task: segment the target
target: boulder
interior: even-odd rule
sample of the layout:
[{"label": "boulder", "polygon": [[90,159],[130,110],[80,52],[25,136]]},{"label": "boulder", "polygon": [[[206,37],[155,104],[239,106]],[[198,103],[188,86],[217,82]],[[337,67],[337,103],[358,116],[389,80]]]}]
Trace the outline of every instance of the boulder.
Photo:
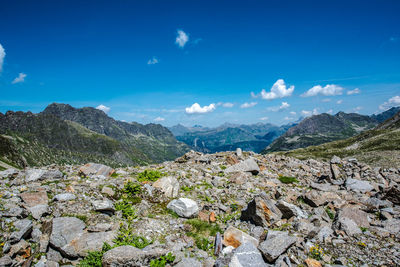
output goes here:
[{"label": "boulder", "polygon": [[31,207],[28,208],[28,209],[34,219],[38,220],[49,211],[49,206],[46,204],[41,204]]},{"label": "boulder", "polygon": [[295,237],[291,236],[286,232],[277,231],[271,230],[268,231],[267,237],[265,241],[261,242],[258,248],[262,253],[267,260],[268,262],[272,263],[292,245],[296,242],[297,239]]},{"label": "boulder", "polygon": [[92,204],[95,211],[104,212],[111,212],[111,213],[115,212],[115,209],[112,201],[108,199],[103,199],[105,200],[98,200],[92,201]]},{"label": "boulder", "polygon": [[53,200],[56,201],[68,201],[76,199],[76,195],[75,195],[71,193],[61,193],[63,194],[58,194],[55,196],[54,196]]},{"label": "boulder", "polygon": [[180,217],[191,218],[197,216],[198,212],[199,212],[199,208],[196,202],[190,199],[186,198],[180,198],[178,199],[172,200],[167,206],[167,208],[173,211],[179,215]]},{"label": "boulder", "polygon": [[317,207],[325,205],[330,202],[332,202],[336,200],[340,200],[340,198],[336,193],[332,192],[320,192],[314,190],[307,192],[303,197],[305,202],[312,207]]},{"label": "boulder", "polygon": [[364,181],[350,178],[348,178],[345,184],[347,189],[350,190],[363,193],[372,191],[374,188],[368,181]]},{"label": "boulder", "polygon": [[48,197],[46,192],[45,191],[41,191],[39,192],[31,192],[21,193],[20,196],[21,198],[24,202],[27,207],[31,207],[42,204],[48,204]]},{"label": "boulder", "polygon": [[0,258],[0,266],[8,267],[12,265],[13,262],[12,261],[11,257],[7,255]]},{"label": "boulder", "polygon": [[85,223],[79,219],[74,217],[59,217],[53,219],[52,230],[50,237],[50,244],[65,256],[69,256],[68,252],[70,252],[69,246],[70,242],[78,237],[84,233]]},{"label": "boulder", "polygon": [[174,266],[177,267],[189,267],[187,266],[194,267],[202,267],[203,265],[202,266],[201,262],[194,258],[186,257],[185,257],[176,265]]},{"label": "boulder", "polygon": [[267,227],[281,219],[282,215],[281,211],[275,206],[275,202],[273,200],[269,199],[267,195],[263,192],[258,196],[253,199],[248,205],[246,209],[242,210],[240,219],[244,221],[249,221],[253,223],[258,226]]},{"label": "boulder", "polygon": [[15,243],[21,240],[22,239],[26,239],[31,233],[33,228],[33,224],[31,220],[25,219],[17,221],[12,225],[18,230],[16,231],[11,233],[10,237],[9,239],[11,243]]},{"label": "boulder", "polygon": [[258,246],[259,241],[253,237],[236,228],[230,225],[224,233],[223,244],[226,246],[231,246],[235,248],[239,247],[242,244],[247,243],[251,243],[255,245],[253,246]]},{"label": "boulder", "polygon": [[346,217],[342,217],[337,220],[336,225],[338,225],[338,228],[341,230],[345,231],[345,233],[349,236],[353,236],[357,234],[361,234],[362,232],[356,223],[352,220]]},{"label": "boulder", "polygon": [[178,180],[174,177],[170,176],[166,177],[163,177],[155,182],[153,183],[153,187],[156,188],[160,189],[165,195],[166,196],[172,198],[177,197],[179,190],[180,187],[179,184]]},{"label": "boulder", "polygon": [[260,171],[260,169],[258,165],[254,159],[253,158],[249,158],[249,159],[243,161],[229,167],[224,171],[225,173],[240,172],[240,171],[245,172],[249,172],[255,175],[259,173]]},{"label": "boulder", "polygon": [[236,249],[233,251],[233,255],[229,264],[229,267],[259,267],[268,266],[264,261],[262,256],[260,252],[254,244],[250,242],[246,242],[241,245]]},{"label": "boulder", "polygon": [[383,199],[389,200],[391,202],[396,205],[400,205],[400,189],[396,187],[393,186],[391,187],[385,191],[385,193],[383,197]]},{"label": "boulder", "polygon": [[63,173],[58,170],[54,170],[36,169],[29,169],[26,171],[25,178],[26,182],[30,182],[39,181],[46,179],[59,179],[63,178]]},{"label": "boulder", "polygon": [[86,177],[101,175],[106,177],[110,177],[113,173],[114,171],[115,170],[110,167],[102,164],[93,163],[89,163],[84,165],[79,169],[79,174]]},{"label": "boulder", "polygon": [[150,261],[161,256],[166,255],[167,251],[163,249],[154,249],[147,251],[136,248],[132,246],[121,246],[112,249],[106,252],[103,256],[102,263],[103,267],[118,267],[129,266],[134,267],[149,266]]},{"label": "boulder", "polygon": [[88,251],[101,251],[102,247],[105,242],[113,246],[113,240],[117,237],[117,233],[113,231],[108,232],[104,232],[84,233],[71,241],[70,243],[63,247],[64,252],[68,254],[71,257],[78,257],[76,256],[85,257]]},{"label": "boulder", "polygon": [[279,200],[276,205],[276,206],[282,213],[282,218],[285,219],[289,219],[294,216],[294,217],[299,218],[308,218],[308,215],[298,207],[296,205],[288,203],[282,200]]},{"label": "boulder", "polygon": [[371,226],[370,225],[368,218],[368,214],[365,212],[361,210],[359,206],[353,206],[349,205],[342,208],[338,210],[337,215],[337,219],[341,220],[340,219],[345,217],[350,219],[354,221],[359,227],[363,227],[367,228]]}]

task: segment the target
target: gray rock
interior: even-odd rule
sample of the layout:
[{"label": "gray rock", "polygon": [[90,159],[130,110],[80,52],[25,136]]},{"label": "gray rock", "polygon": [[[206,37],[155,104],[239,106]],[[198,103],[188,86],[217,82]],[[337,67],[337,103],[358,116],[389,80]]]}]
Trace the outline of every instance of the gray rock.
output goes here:
[{"label": "gray rock", "polygon": [[11,234],[9,239],[11,243],[15,243],[21,240],[26,238],[30,235],[32,231],[33,225],[32,221],[31,221],[27,219],[23,219],[25,220],[20,220],[14,223],[14,227],[18,230]]},{"label": "gray rock", "polygon": [[24,202],[26,207],[32,207],[38,205],[44,205],[48,204],[48,197],[46,192],[45,191],[42,191],[38,192],[31,192],[21,193],[20,196],[21,198]]},{"label": "gray rock", "polygon": [[90,163],[86,164],[79,169],[79,174],[84,176],[87,177],[99,175],[102,175],[106,177],[110,177],[110,176],[114,171],[115,170],[110,167],[102,164],[93,163]]},{"label": "gray rock", "polygon": [[333,232],[332,228],[328,226],[325,226],[321,228],[318,233],[317,236],[318,239],[321,243],[326,241],[328,238],[332,236]]},{"label": "gray rock", "polygon": [[330,163],[333,164],[340,164],[341,162],[341,161],[340,157],[339,157],[335,155],[331,158]]},{"label": "gray rock", "polygon": [[101,251],[102,247],[105,242],[113,246],[112,240],[116,238],[117,234],[113,231],[105,232],[85,233],[73,239],[70,243],[63,247],[63,251],[70,257],[76,257],[78,256],[83,257],[87,256],[87,251]]},{"label": "gray rock", "polygon": [[0,171],[0,177],[3,178],[12,178],[17,176],[19,172],[18,170],[11,168],[7,169],[3,171]]},{"label": "gray rock", "polygon": [[189,218],[197,216],[198,212],[199,212],[199,208],[196,202],[190,199],[186,198],[180,198],[176,200],[172,200],[167,206],[167,208],[175,212],[181,217]]},{"label": "gray rock", "polygon": [[164,255],[168,252],[163,249],[153,249],[149,251],[145,251],[131,246],[121,246],[112,249],[105,253],[102,260],[103,267],[118,267],[129,266],[134,267],[149,266],[149,262],[153,259],[158,258],[163,255]]},{"label": "gray rock", "polygon": [[29,169],[26,171],[25,178],[26,182],[41,181],[39,180],[50,179],[60,179],[64,176],[63,175],[59,170],[54,170],[36,169]]},{"label": "gray rock", "polygon": [[105,200],[96,200],[92,202],[92,204],[94,208],[95,211],[106,212],[115,212],[115,209],[112,201],[108,199],[103,199]]},{"label": "gray rock", "polygon": [[341,217],[343,218],[338,219],[339,228],[344,231],[345,231],[347,235],[352,236],[356,235],[357,234],[361,234],[362,232],[355,222],[349,218],[345,217]]},{"label": "gray rock", "polygon": [[258,247],[259,249],[267,260],[267,261],[271,263],[273,262],[282,254],[293,244],[295,243],[297,239],[296,238],[291,236],[286,232],[276,231],[270,230],[265,241],[261,243]]},{"label": "gray rock", "polygon": [[241,244],[246,243],[251,243],[255,245],[253,246],[257,246],[259,242],[259,240],[236,228],[232,226],[230,226],[225,230],[224,234],[223,243],[227,248],[227,246],[231,246],[235,248],[239,247]]},{"label": "gray rock", "polygon": [[[50,237],[50,244],[58,250],[63,254],[66,255],[70,249],[68,247],[70,242],[78,237],[84,233],[85,223],[79,219],[74,217],[59,217],[53,219],[53,223],[52,230]],[[64,248],[68,250],[66,252]]]},{"label": "gray rock", "polygon": [[246,242],[233,251],[233,255],[229,264],[229,267],[258,267],[267,266],[267,265],[264,261],[262,256],[260,252],[254,244],[250,242]]},{"label": "gray rock", "polygon": [[8,267],[12,265],[13,262],[12,261],[11,257],[7,255],[6,255],[0,258],[0,266]]},{"label": "gray rock", "polygon": [[201,262],[194,258],[189,258],[185,257],[176,265],[174,266],[177,267],[202,267],[202,266]]},{"label": "gray rock", "polygon": [[263,191],[263,193],[253,199],[248,205],[246,209],[242,210],[240,219],[244,221],[250,221],[258,226],[267,227],[274,223],[282,218],[282,214],[280,210],[275,206],[275,202],[273,200],[269,199],[267,195]]},{"label": "gray rock", "polygon": [[354,221],[359,227],[363,227],[368,228],[370,225],[368,218],[368,214],[365,212],[361,210],[359,206],[350,206],[350,205],[342,208],[338,210],[337,216],[337,220],[339,220],[346,217]]},{"label": "gray rock", "polygon": [[41,204],[28,208],[33,218],[36,218],[34,219],[39,220],[44,214],[48,213],[49,207],[47,204]]},{"label": "gray rock", "polygon": [[240,158],[243,156],[241,148],[237,148],[236,151],[236,156]]},{"label": "gray rock", "polygon": [[214,255],[218,256],[222,250],[222,244],[223,246],[221,234],[218,232],[217,232],[214,242]]},{"label": "gray rock", "polygon": [[260,171],[260,169],[258,165],[254,159],[252,158],[250,158],[246,160],[238,163],[227,168],[224,172],[227,173],[237,172],[241,171],[246,172],[250,172],[255,175],[259,173]]},{"label": "gray rock", "polygon": [[365,181],[349,178],[346,181],[346,188],[349,190],[356,191],[354,192],[359,192],[363,193],[372,191],[375,188],[367,181]]},{"label": "gray rock", "polygon": [[284,219],[288,219],[294,216],[300,218],[308,218],[308,215],[298,207],[296,205],[288,203],[282,200],[279,200],[276,205],[276,206],[282,213],[282,218]]},{"label": "gray rock", "polygon": [[400,220],[396,219],[389,219],[391,220],[387,220],[384,225],[385,230],[389,231],[391,233],[396,235],[400,235]]},{"label": "gray rock", "polygon": [[175,177],[169,176],[165,177],[163,177],[160,179],[153,183],[153,187],[156,188],[160,189],[165,195],[166,197],[170,197],[172,198],[177,197],[179,190],[180,186],[178,181]]},{"label": "gray rock", "polygon": [[61,193],[63,194],[58,194],[55,196],[54,196],[53,200],[56,201],[68,201],[76,199],[76,196],[74,194],[70,193]]}]

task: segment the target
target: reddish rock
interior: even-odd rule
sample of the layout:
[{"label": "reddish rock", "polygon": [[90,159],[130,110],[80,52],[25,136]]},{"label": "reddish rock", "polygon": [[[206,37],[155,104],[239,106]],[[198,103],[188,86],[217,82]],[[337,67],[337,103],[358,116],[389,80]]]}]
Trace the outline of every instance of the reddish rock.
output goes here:
[{"label": "reddish rock", "polygon": [[46,192],[42,191],[38,192],[31,192],[21,193],[20,196],[21,198],[24,202],[27,207],[31,207],[42,204],[48,204],[48,197]]}]

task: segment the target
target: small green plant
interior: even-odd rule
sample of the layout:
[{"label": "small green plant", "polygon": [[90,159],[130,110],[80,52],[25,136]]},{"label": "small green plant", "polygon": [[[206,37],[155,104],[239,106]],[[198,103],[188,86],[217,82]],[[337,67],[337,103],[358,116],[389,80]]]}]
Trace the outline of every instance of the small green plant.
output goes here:
[{"label": "small green plant", "polygon": [[136,210],[133,206],[132,202],[127,199],[122,199],[121,201],[117,202],[116,201],[115,208],[117,210],[122,211],[122,216],[127,219],[130,220],[137,218],[136,211]]},{"label": "small green plant", "polygon": [[333,220],[335,216],[335,214],[328,206],[327,208],[326,206],[325,211],[331,220]]},{"label": "small green plant", "polygon": [[111,175],[112,178],[117,178],[119,176],[117,172],[113,172]]},{"label": "small green plant", "polygon": [[158,180],[164,174],[157,170],[153,170],[149,169],[150,170],[146,170],[138,174],[138,176],[137,180],[140,182],[144,182],[149,181],[153,182]]},{"label": "small green plant", "polygon": [[74,217],[79,219],[86,223],[87,223],[88,219],[89,218],[85,215],[75,214],[70,214],[64,213],[66,214],[62,214],[61,217]]},{"label": "small green plant", "polygon": [[356,244],[362,249],[366,248],[366,246],[367,246],[364,242],[360,241]]},{"label": "small green plant", "polygon": [[284,176],[279,176],[279,178],[278,178],[282,183],[287,184],[296,183],[300,182],[294,177]]},{"label": "small green plant", "polygon": [[167,263],[168,264],[172,264],[175,260],[176,257],[170,252],[169,253],[165,255],[160,257],[161,258],[151,260],[150,265],[150,267],[165,267]]},{"label": "small green plant", "polygon": [[360,230],[364,233],[368,231],[368,228],[364,227],[360,227]]},{"label": "small green plant", "polygon": [[193,186],[182,186],[181,189],[186,192],[189,192],[193,190],[194,189]]},{"label": "small green plant", "polygon": [[322,256],[324,255],[323,249],[319,247],[319,246],[317,243],[316,245],[311,247],[309,251],[309,257],[314,259],[317,260],[322,260]]},{"label": "small green plant", "polygon": [[122,191],[132,197],[137,195],[141,193],[141,185],[133,182],[131,181],[127,181],[129,182],[126,182]]},{"label": "small green plant", "polygon": [[209,236],[213,236],[218,232],[222,233],[222,231],[220,227],[216,224],[211,224],[207,222],[199,220],[200,219],[190,219],[186,221],[186,223],[192,226],[193,230],[186,233],[189,236],[193,237],[195,241],[196,246],[200,249],[204,250],[205,251],[209,251],[211,250],[213,246],[213,242],[211,242],[208,238]]},{"label": "small green plant", "polygon": [[280,226],[273,229],[273,230],[278,231],[285,231],[289,229],[291,225],[290,223],[285,223]]},{"label": "small green plant", "polygon": [[118,236],[112,241],[114,242],[116,247],[128,245],[141,249],[151,244],[152,242],[144,237],[133,234],[133,230],[130,224],[127,225],[129,226],[122,226],[121,225]]},{"label": "small green plant", "polygon": [[220,165],[221,170],[225,170],[227,167],[224,165]]},{"label": "small green plant", "polygon": [[105,252],[106,252],[112,248],[108,243],[104,243],[101,251],[89,251],[87,256],[81,261],[79,262],[78,266],[81,267],[102,267],[102,258]]}]

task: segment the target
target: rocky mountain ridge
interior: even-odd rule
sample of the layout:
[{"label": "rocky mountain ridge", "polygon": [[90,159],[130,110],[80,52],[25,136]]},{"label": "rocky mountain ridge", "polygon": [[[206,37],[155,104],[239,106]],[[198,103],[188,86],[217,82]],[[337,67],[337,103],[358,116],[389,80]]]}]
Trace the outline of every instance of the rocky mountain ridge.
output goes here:
[{"label": "rocky mountain ridge", "polygon": [[50,166],[37,169],[28,168],[24,170],[8,169],[0,173],[0,211],[1,215],[0,266],[6,266],[159,266],[339,266],[398,266],[400,262],[400,168],[373,168],[352,158],[341,159],[335,156],[328,162],[313,160],[302,160],[275,154],[262,155],[237,150],[236,154],[229,152],[206,154],[192,151],[173,161],[145,167],[130,167],[114,169],[100,164]]}]

